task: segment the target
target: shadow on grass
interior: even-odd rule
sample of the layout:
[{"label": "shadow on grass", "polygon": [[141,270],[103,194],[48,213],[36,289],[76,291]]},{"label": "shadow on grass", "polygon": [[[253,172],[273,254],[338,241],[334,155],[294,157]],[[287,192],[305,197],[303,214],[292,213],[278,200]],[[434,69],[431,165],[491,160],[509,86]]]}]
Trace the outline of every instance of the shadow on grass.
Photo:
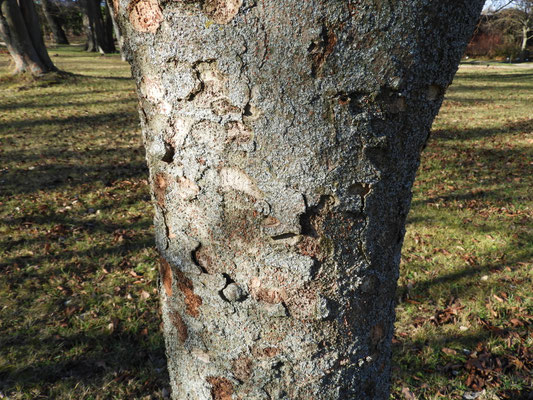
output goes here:
[{"label": "shadow on grass", "polygon": [[121,126],[126,126],[123,124],[130,124],[134,121],[136,124],[138,121],[138,116],[129,112],[109,112],[107,113],[101,113],[93,115],[79,116],[72,116],[64,118],[44,119],[28,119],[17,121],[11,121],[9,124],[9,129],[15,131],[26,128],[36,128],[49,125],[56,126],[87,125],[85,126],[96,127],[101,124],[108,123],[112,120],[114,125]]},{"label": "shadow on grass", "polygon": [[[82,107],[91,105],[95,105],[93,101],[88,102],[86,101],[81,101],[63,102],[59,103],[55,102],[50,102],[42,103],[44,102],[34,101],[29,100],[25,102],[21,102],[0,104],[0,110],[16,110],[21,108],[42,109],[59,108],[66,109],[64,108]],[[125,100],[124,99],[118,100],[100,100],[97,104],[110,104],[108,105],[116,104],[135,103],[134,98]],[[78,97],[77,93],[74,97]]]},{"label": "shadow on grass", "polygon": [[[533,80],[533,73],[528,72],[524,73],[507,73],[504,70],[503,73],[473,73],[463,74],[465,73],[459,75],[462,82],[472,81],[481,82],[487,82],[492,83],[496,81],[503,82],[507,84],[507,82],[515,82],[521,84],[520,88],[523,89],[524,88],[523,84],[524,80],[531,79]],[[458,84],[457,87],[463,88],[466,86],[463,84]],[[480,89],[485,89],[486,87],[485,85]],[[501,86],[496,88],[501,90]],[[507,88],[507,85],[504,87]]]},{"label": "shadow on grass", "polygon": [[[465,368],[469,353],[475,354],[476,349],[485,349],[486,344],[494,339],[494,333],[489,330],[480,330],[473,333],[463,332],[453,337],[442,335],[422,340],[404,338],[393,343],[393,357],[397,360],[397,364],[393,365],[393,374],[412,387],[418,387],[423,396],[423,387],[429,380],[433,380],[442,382],[451,381],[459,375],[466,381],[469,371]],[[513,349],[506,349],[506,351],[495,354],[485,353],[485,357],[493,359],[495,371],[490,371],[490,367],[486,369],[485,373],[492,378],[487,378],[488,388],[494,385],[499,391],[500,398],[518,400],[531,400],[533,392],[529,389],[513,390],[511,385],[508,389],[503,388],[500,380],[505,373],[505,379],[513,379],[517,381],[522,381],[528,378],[527,370],[513,364],[515,356]],[[497,332],[502,337],[511,337],[525,334],[513,329],[504,329]],[[446,392],[455,390],[455,387],[441,386],[439,397],[446,398]],[[447,355],[441,349],[449,349],[448,345],[457,350],[454,355]],[[434,354],[428,358],[426,348],[433,349]],[[423,381],[418,377],[416,373],[423,374]]]},{"label": "shadow on grass", "polygon": [[44,166],[40,166],[34,170],[21,170],[7,171],[0,175],[0,180],[2,187],[0,194],[7,195],[13,195],[36,192],[40,190],[50,190],[65,187],[69,187],[76,191],[76,185],[99,181],[109,186],[115,180],[147,177],[148,173],[145,163],[139,161],[124,165],[101,165],[85,166],[48,164]]},{"label": "shadow on grass", "polygon": [[432,139],[445,140],[463,140],[474,141],[483,138],[490,137],[502,134],[518,134],[533,131],[533,118],[529,118],[521,121],[505,124],[498,128],[481,128],[459,129],[440,129],[432,131]]},{"label": "shadow on grass", "polygon": [[[441,275],[435,278],[412,284],[408,287],[404,285],[399,286],[397,291],[398,297],[403,298],[409,293],[417,297],[426,298],[430,295],[429,290],[436,285],[444,285],[448,289],[441,292],[439,298],[432,297],[433,302],[438,303],[454,297],[460,298],[466,295],[472,295],[477,289],[477,284],[480,280],[481,275],[489,273],[497,273],[502,271],[509,265],[515,265],[524,264],[533,259],[533,251],[525,251],[522,257],[510,259],[508,258],[501,262],[482,265],[471,265],[465,264],[463,269],[446,274]],[[461,280],[465,280],[462,284],[458,285]],[[523,266],[524,270],[528,267]]]},{"label": "shadow on grass", "polygon": [[[110,99],[109,95],[117,96],[118,92],[135,92],[130,78],[110,76],[103,66],[103,77],[92,69],[90,75],[73,75],[44,101],[41,87],[28,85],[18,90],[11,90],[5,102],[0,100],[0,111],[6,111],[0,131],[2,141],[0,179],[0,223],[3,234],[0,241],[0,395],[16,398],[98,398],[103,391],[102,398],[162,398],[161,389],[168,386],[163,336],[160,332],[155,276],[155,258],[148,190],[144,181],[148,176],[139,132],[139,118],[133,106],[136,100],[128,94],[122,93],[123,100]],[[48,110],[61,117],[48,117]],[[60,109],[69,106],[68,113],[61,113]],[[75,104],[61,104],[62,99]]]},{"label": "shadow on grass", "polygon": [[[0,347],[5,346],[16,347],[25,352],[49,348],[53,353],[47,359],[35,361],[24,367],[17,367],[5,366],[0,369],[0,390],[7,393],[15,388],[27,391],[38,385],[50,386],[59,381],[67,379],[71,379],[78,383],[99,387],[105,375],[111,375],[116,381],[137,378],[147,379],[144,389],[154,391],[160,387],[154,377],[164,375],[166,368],[166,362],[163,342],[160,340],[154,344],[149,342],[146,336],[120,330],[120,325],[111,333],[75,334],[68,336],[55,335],[45,337],[25,336],[27,335],[7,336],[0,335]],[[70,357],[63,356],[73,349],[82,347],[87,354]],[[155,387],[149,388],[150,383]]]}]

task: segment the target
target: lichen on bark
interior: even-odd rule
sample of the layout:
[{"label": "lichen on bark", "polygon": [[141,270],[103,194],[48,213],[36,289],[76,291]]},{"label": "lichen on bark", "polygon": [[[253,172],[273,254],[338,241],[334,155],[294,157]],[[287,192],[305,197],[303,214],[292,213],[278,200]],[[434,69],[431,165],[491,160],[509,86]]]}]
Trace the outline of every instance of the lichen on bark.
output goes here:
[{"label": "lichen on bark", "polygon": [[394,318],[394,296],[402,241],[419,154],[482,6],[482,1],[439,2],[435,0],[418,0],[410,2],[360,0],[348,1],[254,0],[168,1],[157,3],[161,13],[150,11],[143,20],[142,9],[118,0],[115,12],[123,30],[140,100],[141,118],[155,205],[156,243],[162,255],[162,308],[173,399],[387,399],[390,374],[390,347]]}]

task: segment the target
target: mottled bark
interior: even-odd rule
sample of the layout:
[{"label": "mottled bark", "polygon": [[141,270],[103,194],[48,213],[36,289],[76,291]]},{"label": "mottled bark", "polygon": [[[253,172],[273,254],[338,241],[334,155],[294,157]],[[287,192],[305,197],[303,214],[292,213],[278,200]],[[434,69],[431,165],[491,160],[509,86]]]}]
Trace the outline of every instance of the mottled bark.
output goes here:
[{"label": "mottled bark", "polygon": [[50,0],[41,0],[42,10],[52,34],[53,38],[55,44],[64,44],[68,45],[69,43],[65,33],[62,27],[58,16],[59,10],[57,6]]},{"label": "mottled bark", "polygon": [[41,34],[39,21],[32,0],[0,0],[0,37],[6,44],[9,52],[15,64],[15,73],[29,72],[35,75],[43,74],[48,72],[57,70],[49,57]]},{"label": "mottled bark", "polygon": [[143,131],[155,207],[156,242],[161,254],[161,300],[173,399],[387,399],[389,390],[391,341],[393,332],[395,291],[405,223],[421,149],[480,12],[483,0],[444,1],[312,0],[211,0],[199,1],[115,0],[113,6],[122,29],[138,90]]}]

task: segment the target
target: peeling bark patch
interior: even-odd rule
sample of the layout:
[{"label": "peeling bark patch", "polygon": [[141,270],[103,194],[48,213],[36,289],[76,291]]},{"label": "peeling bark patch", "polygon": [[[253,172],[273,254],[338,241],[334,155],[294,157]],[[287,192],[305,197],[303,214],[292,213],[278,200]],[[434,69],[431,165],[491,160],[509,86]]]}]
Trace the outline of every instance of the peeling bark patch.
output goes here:
[{"label": "peeling bark patch", "polygon": [[188,200],[194,199],[200,191],[200,189],[197,184],[193,181],[187,178],[183,177],[179,177],[177,180],[179,190],[179,194],[183,199]]},{"label": "peeling bark patch", "polygon": [[137,30],[141,32],[155,33],[159,27],[163,19],[163,16],[157,0],[133,0],[128,7],[129,19],[133,27]]},{"label": "peeling bark patch", "polygon": [[233,375],[242,382],[246,381],[250,378],[253,364],[249,357],[242,355],[233,361]]},{"label": "peeling bark patch", "polygon": [[219,116],[221,116],[233,113],[239,113],[240,109],[238,107],[234,106],[230,103],[228,99],[224,98],[223,98],[216,100],[211,103],[211,108],[214,113]]},{"label": "peeling bark patch", "polygon": [[177,331],[179,340],[183,344],[187,340],[188,336],[188,330],[181,316],[177,311],[174,311],[170,313],[170,319],[172,323],[175,327]]},{"label": "peeling bark patch", "polygon": [[232,400],[233,389],[233,385],[228,379],[220,377],[213,377],[211,376],[206,379],[208,383],[212,386],[211,391],[212,400]]},{"label": "peeling bark patch", "polygon": [[252,137],[252,133],[243,123],[235,121],[230,121],[225,126],[227,134],[226,138],[226,142],[234,142],[238,144],[249,142]]},{"label": "peeling bark patch", "polygon": [[264,302],[270,304],[275,304],[282,303],[287,297],[285,291],[279,289],[273,288],[267,288],[261,287],[261,282],[258,278],[253,278],[249,284],[250,294],[255,300]]},{"label": "peeling bark patch", "polygon": [[168,297],[172,297],[172,270],[170,265],[162,256],[160,259],[160,274],[163,284],[166,293]]},{"label": "peeling bark patch", "polygon": [[146,99],[155,104],[159,103],[163,99],[164,95],[164,90],[158,78],[152,77],[144,76],[141,81],[140,88],[142,94]]},{"label": "peeling bark patch", "polygon": [[315,238],[307,236],[303,238],[298,244],[298,248],[301,254],[315,259],[321,262],[324,260],[326,256],[322,250],[319,240]]},{"label": "peeling bark patch", "polygon": [[311,75],[315,78],[321,75],[324,65],[327,59],[331,54],[337,42],[337,38],[334,32],[330,30],[325,26],[323,26],[321,34],[319,40],[314,42],[309,46],[308,51],[311,57],[312,61],[312,66]]},{"label": "peeling bark patch", "polygon": [[186,277],[180,270],[176,270],[177,280],[177,285],[178,289],[182,292],[185,298],[186,313],[194,317],[198,317],[199,313],[198,307],[202,304],[202,300],[199,296],[194,293],[194,289],[191,280]]},{"label": "peeling bark patch", "polygon": [[222,187],[231,188],[235,190],[243,192],[255,198],[260,199],[264,197],[260,190],[257,187],[250,177],[243,172],[237,169],[233,168],[223,168],[220,173],[221,183]]},{"label": "peeling bark patch", "polygon": [[165,205],[165,199],[166,189],[168,185],[167,181],[167,177],[165,173],[160,173],[155,176],[153,188],[156,199],[159,206],[164,207]]},{"label": "peeling bark patch", "polygon": [[242,4],[242,0],[206,0],[204,7],[204,10],[209,17],[215,22],[219,24],[226,24],[230,22],[235,16],[238,12]]}]

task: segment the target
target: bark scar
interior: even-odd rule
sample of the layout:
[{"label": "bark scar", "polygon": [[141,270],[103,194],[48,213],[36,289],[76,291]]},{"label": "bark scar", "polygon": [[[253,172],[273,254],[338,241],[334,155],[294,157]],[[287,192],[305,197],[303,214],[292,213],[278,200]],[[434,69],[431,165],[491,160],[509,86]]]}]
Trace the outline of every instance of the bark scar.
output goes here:
[{"label": "bark scar", "polygon": [[129,19],[133,27],[138,31],[150,33],[155,33],[159,27],[163,19],[162,12],[157,0],[132,0],[128,6]]},{"label": "bark scar", "polygon": [[337,42],[337,38],[334,32],[325,25],[323,25],[319,40],[315,41],[309,46],[308,51],[311,57],[312,61],[312,67],[311,74],[313,78],[321,76],[323,69],[325,63],[327,59],[332,53]]},{"label": "bark scar", "polygon": [[185,298],[186,313],[193,317],[198,317],[199,313],[199,308],[202,303],[202,298],[194,293],[194,288],[191,280],[184,275],[178,268],[176,271],[177,285],[178,289],[182,292]]},{"label": "bark scar", "polygon": [[212,400],[232,400],[233,390],[233,384],[228,379],[221,377],[216,377],[210,376],[205,380],[212,386],[211,391]]},{"label": "bark scar", "polygon": [[207,0],[204,6],[204,10],[209,17],[212,18],[215,23],[222,24],[226,24],[230,22],[235,16],[238,12],[242,4],[242,0]]}]

